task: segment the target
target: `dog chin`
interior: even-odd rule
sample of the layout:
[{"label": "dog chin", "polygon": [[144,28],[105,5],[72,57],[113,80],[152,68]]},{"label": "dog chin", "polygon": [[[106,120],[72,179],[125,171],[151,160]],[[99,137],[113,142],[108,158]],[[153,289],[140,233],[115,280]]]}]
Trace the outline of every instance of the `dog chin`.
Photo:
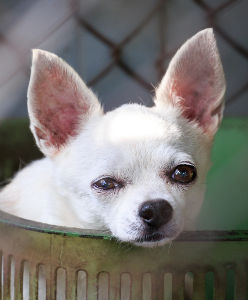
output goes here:
[{"label": "dog chin", "polygon": [[152,247],[162,246],[169,243],[177,237],[180,233],[180,232],[175,233],[172,235],[168,236],[164,233],[161,233],[157,232],[159,233],[148,234],[150,235],[145,235],[133,241],[132,243],[137,246],[147,247],[154,248]]},{"label": "dog chin", "polygon": [[173,238],[166,238],[156,241],[135,241],[132,243],[136,246],[143,247],[152,248],[165,245],[166,244],[167,244],[173,240],[175,239]]},{"label": "dog chin", "polygon": [[180,233],[184,230],[184,223],[181,219],[180,223],[173,220],[170,224],[159,229],[155,230],[151,228],[145,228],[141,226],[138,228],[133,225],[129,227],[133,230],[129,230],[131,231],[121,230],[118,228],[114,228],[119,230],[114,230],[116,231],[111,230],[112,235],[121,242],[132,244],[136,246],[147,247],[153,247],[162,246],[171,242],[177,238]]}]

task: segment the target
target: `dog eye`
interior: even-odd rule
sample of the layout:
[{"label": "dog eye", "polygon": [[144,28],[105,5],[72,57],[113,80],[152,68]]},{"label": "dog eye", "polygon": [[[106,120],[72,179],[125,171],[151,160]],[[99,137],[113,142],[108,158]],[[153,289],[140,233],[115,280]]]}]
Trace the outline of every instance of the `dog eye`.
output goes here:
[{"label": "dog eye", "polygon": [[119,182],[112,178],[108,177],[104,178],[103,178],[95,182],[94,182],[92,186],[97,189],[104,190],[109,190],[118,189],[123,187],[123,184]]},{"label": "dog eye", "polygon": [[172,180],[172,181],[183,184],[187,184],[193,182],[193,181],[196,177],[196,169],[194,166],[184,164],[186,165],[178,165],[173,171],[170,176]]}]

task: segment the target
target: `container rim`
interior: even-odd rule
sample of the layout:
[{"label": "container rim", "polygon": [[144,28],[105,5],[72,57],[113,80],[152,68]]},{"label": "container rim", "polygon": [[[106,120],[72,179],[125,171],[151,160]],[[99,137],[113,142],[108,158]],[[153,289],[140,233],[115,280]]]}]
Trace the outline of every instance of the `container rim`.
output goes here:
[{"label": "container rim", "polygon": [[[117,240],[109,233],[107,235],[105,231],[97,230],[85,229],[69,227],[53,225],[48,224],[25,219],[10,214],[0,210],[0,224],[6,225],[32,231],[43,233],[61,235],[71,237],[77,237],[98,239],[113,240]],[[231,241],[235,242],[240,241],[248,241],[248,230],[198,230],[194,231],[185,231],[180,234],[174,242],[196,242]]]}]

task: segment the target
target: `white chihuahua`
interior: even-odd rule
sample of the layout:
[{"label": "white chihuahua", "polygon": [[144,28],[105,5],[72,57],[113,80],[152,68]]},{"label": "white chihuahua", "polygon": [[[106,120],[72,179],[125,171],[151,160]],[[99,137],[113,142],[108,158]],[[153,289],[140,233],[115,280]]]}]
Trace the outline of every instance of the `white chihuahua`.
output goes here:
[{"label": "white chihuahua", "polygon": [[150,108],[135,104],[128,104],[104,114],[98,99],[72,68],[54,54],[41,50],[34,50],[30,82],[28,90],[28,108],[32,131],[38,146],[46,157],[29,165],[18,173],[11,183],[0,192],[0,209],[24,218],[46,223],[80,228],[103,229],[110,232],[120,240],[144,246],[160,245],[172,240],[184,229],[190,229],[203,201],[206,175],[210,165],[210,152],[214,136],[222,119],[225,84],[224,74],[212,29],[207,29],[198,33],[186,42],[177,52],[172,60],[164,77],[156,90],[155,105]]}]

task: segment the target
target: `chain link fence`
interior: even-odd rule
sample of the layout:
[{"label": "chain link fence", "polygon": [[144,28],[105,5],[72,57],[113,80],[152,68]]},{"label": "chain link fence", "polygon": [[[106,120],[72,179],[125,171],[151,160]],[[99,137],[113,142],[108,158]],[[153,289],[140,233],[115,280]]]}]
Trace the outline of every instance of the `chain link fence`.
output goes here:
[{"label": "chain link fence", "polygon": [[209,0],[188,0],[183,2],[179,0],[135,1],[111,0],[97,1],[81,0],[64,1],[53,0],[37,1],[33,2],[28,0],[22,2],[1,0],[2,12],[2,19],[0,31],[0,59],[2,67],[2,73],[0,77],[0,118],[26,115],[26,90],[28,82],[30,63],[30,49],[38,47],[52,51],[57,53],[71,63],[87,82],[101,96],[107,110],[128,101],[143,102],[148,105],[152,104],[151,95],[154,88],[163,75],[170,59],[181,44],[198,30],[208,27],[213,27],[216,34],[227,77],[227,115],[248,115],[248,47],[247,20],[244,11],[248,9],[248,3],[244,0],[229,0],[216,2]]}]

